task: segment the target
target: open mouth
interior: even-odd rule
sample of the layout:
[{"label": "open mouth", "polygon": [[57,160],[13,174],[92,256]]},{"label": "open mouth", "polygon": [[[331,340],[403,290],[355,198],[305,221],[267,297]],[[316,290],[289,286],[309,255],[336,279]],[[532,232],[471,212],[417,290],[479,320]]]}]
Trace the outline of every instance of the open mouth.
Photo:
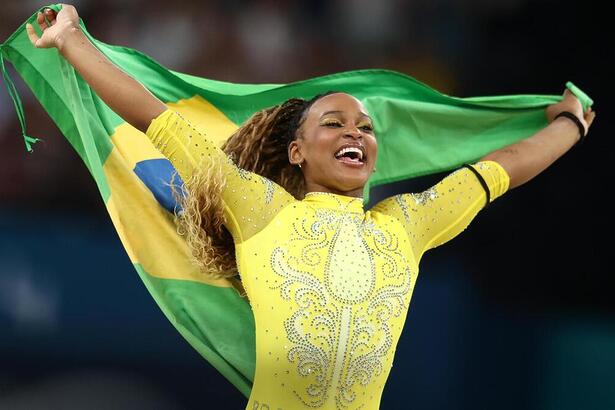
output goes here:
[{"label": "open mouth", "polygon": [[344,163],[353,165],[358,166],[365,164],[367,158],[363,154],[363,153],[359,148],[353,147],[347,147],[349,148],[344,148],[339,151],[334,156],[337,161]]}]

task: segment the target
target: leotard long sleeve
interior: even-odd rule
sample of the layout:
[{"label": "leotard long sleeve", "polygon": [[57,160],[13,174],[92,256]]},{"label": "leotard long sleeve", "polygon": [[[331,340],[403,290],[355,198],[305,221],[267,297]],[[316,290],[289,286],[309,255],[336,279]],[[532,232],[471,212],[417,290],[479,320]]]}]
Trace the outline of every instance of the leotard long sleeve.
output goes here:
[{"label": "leotard long sleeve", "polygon": [[[253,310],[256,327],[256,369],[254,382],[247,409],[378,409],[384,386],[392,365],[395,349],[402,330],[418,273],[418,264],[424,252],[451,239],[464,230],[486,202],[486,193],[478,178],[471,170],[463,168],[452,173],[432,188],[419,194],[400,194],[385,199],[365,212],[361,198],[321,192],[309,192],[303,200],[297,200],[280,186],[262,176],[240,169],[208,138],[177,113],[168,110],[152,121],[147,133],[154,144],[173,164],[185,181],[201,160],[222,159],[228,183],[222,195],[229,229],[234,239],[238,269]],[[492,201],[508,190],[509,176],[497,162],[485,161],[473,165],[487,183]]]}]

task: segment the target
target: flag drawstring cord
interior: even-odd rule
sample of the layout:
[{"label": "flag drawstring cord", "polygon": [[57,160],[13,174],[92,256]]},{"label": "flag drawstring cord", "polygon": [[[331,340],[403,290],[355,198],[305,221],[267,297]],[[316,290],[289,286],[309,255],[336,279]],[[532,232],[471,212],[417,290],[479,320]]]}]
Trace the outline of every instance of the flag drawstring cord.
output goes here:
[{"label": "flag drawstring cord", "polygon": [[27,151],[29,152],[33,152],[32,144],[42,140],[41,139],[30,136],[26,134],[26,129],[25,116],[22,102],[15,86],[7,71],[4,60],[4,44],[0,44],[0,68],[2,72],[2,76],[6,87],[15,107],[16,111],[21,127],[22,133]]}]

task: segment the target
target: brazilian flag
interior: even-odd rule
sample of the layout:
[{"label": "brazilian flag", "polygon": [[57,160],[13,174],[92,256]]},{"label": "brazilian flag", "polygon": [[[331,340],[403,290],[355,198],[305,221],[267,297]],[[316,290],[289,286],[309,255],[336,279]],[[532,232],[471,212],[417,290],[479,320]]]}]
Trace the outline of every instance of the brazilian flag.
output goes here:
[{"label": "brazilian flag", "polygon": [[[2,44],[0,56],[4,81],[15,104],[27,150],[38,140],[26,134],[24,112],[14,86],[5,69],[4,61],[9,60],[88,168],[97,186],[122,243],[141,279],[165,315],[190,344],[246,396],[250,393],[255,367],[254,321],[248,301],[241,297],[233,280],[214,280],[202,275],[190,261],[186,242],[176,231],[172,216],[175,204],[169,185],[175,171],[171,163],[154,148],[145,135],[124,121],[101,100],[55,49],[36,49],[29,41],[24,24],[36,22],[36,12]],[[544,108],[563,99],[558,95],[525,95],[459,98],[445,95],[404,74],[385,70],[363,70],[338,73],[287,84],[236,84],[207,79],[169,70],[147,56],[133,49],[106,44],[91,37],[81,21],[81,27],[93,43],[113,62],[142,83],[156,96],[198,126],[220,146],[240,124],[256,111],[294,97],[309,98],[316,94],[330,90],[344,91],[360,99],[373,117],[379,146],[375,172],[365,187],[364,200],[367,205],[371,187],[454,169],[464,163],[472,162],[490,152],[530,136],[547,125]],[[569,87],[587,108],[592,101],[569,82]],[[57,12],[61,5],[51,5]]]}]

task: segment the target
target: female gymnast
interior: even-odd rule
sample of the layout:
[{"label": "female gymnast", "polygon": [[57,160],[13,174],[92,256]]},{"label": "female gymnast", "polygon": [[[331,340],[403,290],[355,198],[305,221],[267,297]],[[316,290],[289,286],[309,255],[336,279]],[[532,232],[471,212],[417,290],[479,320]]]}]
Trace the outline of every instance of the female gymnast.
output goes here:
[{"label": "female gymnast", "polygon": [[365,212],[362,202],[363,187],[374,169],[379,144],[369,114],[359,100],[342,92],[325,93],[308,100],[295,98],[256,113],[231,136],[220,150],[210,139],[101,54],[79,29],[79,17],[74,7],[65,4],[59,13],[48,9],[38,15],[41,37],[28,25],[28,35],[35,48],[55,47],[110,107],[126,121],[143,132],[172,163],[186,185],[177,222],[182,225],[195,258],[205,272],[228,276],[240,274],[256,323],[256,373],[247,409],[378,409],[417,278],[419,262],[425,252],[459,235],[482,208],[509,190],[534,178],[585,136],[596,115],[590,108],[585,113],[578,99],[566,89],[563,100],[545,108],[549,125],[527,139],[488,154],[477,162],[454,171],[435,186],[419,194],[407,193],[386,198]]}]

